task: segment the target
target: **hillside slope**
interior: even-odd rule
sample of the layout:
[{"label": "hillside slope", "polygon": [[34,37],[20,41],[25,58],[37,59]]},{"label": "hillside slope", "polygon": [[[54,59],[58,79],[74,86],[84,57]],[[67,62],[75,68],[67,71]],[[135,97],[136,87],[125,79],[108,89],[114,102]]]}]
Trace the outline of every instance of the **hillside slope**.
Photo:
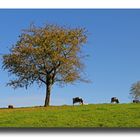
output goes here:
[{"label": "hillside slope", "polygon": [[92,105],[70,106],[52,106],[44,108],[44,107],[23,108],[7,109],[0,109],[0,127],[77,127],[75,128],[84,127],[126,127],[140,127],[140,104],[90,104]]}]

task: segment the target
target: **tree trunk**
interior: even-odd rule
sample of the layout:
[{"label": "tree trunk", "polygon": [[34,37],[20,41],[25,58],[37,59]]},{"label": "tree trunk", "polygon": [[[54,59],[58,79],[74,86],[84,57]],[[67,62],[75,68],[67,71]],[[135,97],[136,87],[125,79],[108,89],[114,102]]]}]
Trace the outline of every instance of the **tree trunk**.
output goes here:
[{"label": "tree trunk", "polygon": [[51,88],[51,84],[47,84],[46,87],[46,95],[44,107],[46,107],[50,105],[50,100]]}]

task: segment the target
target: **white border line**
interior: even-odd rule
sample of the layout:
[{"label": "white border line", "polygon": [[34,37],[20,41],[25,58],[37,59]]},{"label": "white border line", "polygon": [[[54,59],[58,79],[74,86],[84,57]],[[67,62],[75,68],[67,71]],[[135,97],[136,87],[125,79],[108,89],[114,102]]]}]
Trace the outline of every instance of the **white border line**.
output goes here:
[{"label": "white border line", "polygon": [[36,9],[41,8],[74,8],[140,8],[140,0],[1,0],[0,3],[0,8],[38,8]]}]

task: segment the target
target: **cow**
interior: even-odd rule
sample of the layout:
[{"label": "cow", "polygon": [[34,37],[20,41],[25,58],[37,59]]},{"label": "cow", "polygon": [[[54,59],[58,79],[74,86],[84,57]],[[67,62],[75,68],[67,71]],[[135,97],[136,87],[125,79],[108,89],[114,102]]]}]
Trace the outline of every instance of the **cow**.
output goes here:
[{"label": "cow", "polygon": [[134,99],[133,102],[134,103],[140,103],[140,101],[138,99]]},{"label": "cow", "polygon": [[76,98],[73,98],[73,105],[78,102],[79,103],[83,105],[83,99],[78,97],[74,97]]},{"label": "cow", "polygon": [[119,103],[119,101],[116,97],[112,97],[111,99],[111,103]]},{"label": "cow", "polygon": [[13,105],[8,105],[9,110],[10,109],[13,109],[14,108]]}]

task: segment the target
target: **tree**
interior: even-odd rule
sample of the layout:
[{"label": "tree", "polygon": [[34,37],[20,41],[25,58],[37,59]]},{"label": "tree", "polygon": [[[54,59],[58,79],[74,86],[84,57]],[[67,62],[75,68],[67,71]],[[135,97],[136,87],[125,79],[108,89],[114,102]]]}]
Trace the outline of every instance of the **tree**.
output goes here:
[{"label": "tree", "polygon": [[130,94],[134,100],[135,98],[137,101],[140,97],[140,81],[137,82],[133,84],[132,85],[131,89],[130,90]]},{"label": "tree", "polygon": [[19,37],[19,40],[12,47],[9,54],[3,55],[3,66],[4,70],[8,70],[9,73],[15,75],[15,79],[10,81],[7,85],[9,85],[15,88],[20,87],[26,87],[26,88],[35,82],[40,85],[44,84],[46,87],[46,95],[45,102],[44,106],[49,106],[50,100],[51,89],[54,83],[59,83],[59,85],[65,85],[63,84],[73,83],[76,81],[82,81],[87,82],[82,77],[83,64],[80,60],[84,57],[81,52],[81,47],[85,44],[87,39],[86,30],[83,28],[69,28],[56,25],[52,24],[47,24],[42,27],[38,27],[33,24],[27,29],[23,31]]}]

